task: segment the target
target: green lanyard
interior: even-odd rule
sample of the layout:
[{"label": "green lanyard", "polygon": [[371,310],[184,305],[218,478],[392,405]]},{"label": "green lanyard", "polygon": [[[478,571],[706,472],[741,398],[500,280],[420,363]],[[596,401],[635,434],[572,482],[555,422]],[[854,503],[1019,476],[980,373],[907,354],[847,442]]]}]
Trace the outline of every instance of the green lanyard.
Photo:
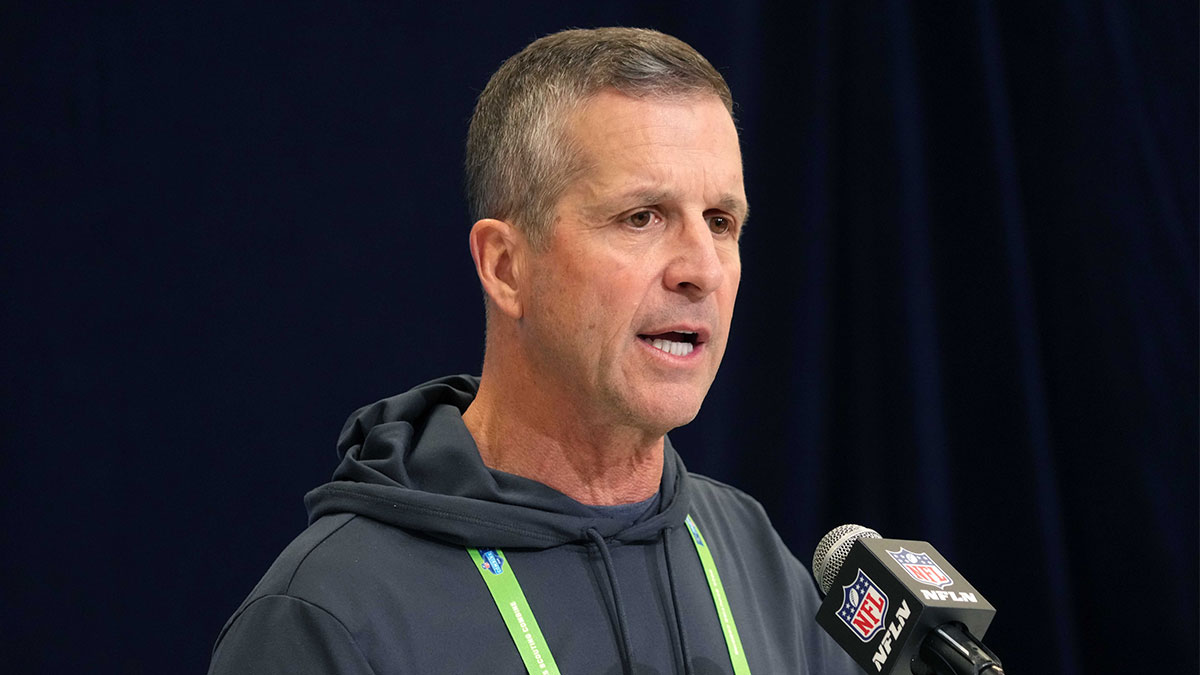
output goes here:
[{"label": "green lanyard", "polygon": [[685,520],[704,569],[710,590],[722,627],[726,643],[735,675],[750,675],[750,671],[746,658],[718,571],[709,548],[691,516],[689,514]]},{"label": "green lanyard", "polygon": [[[468,552],[486,584],[530,675],[561,675],[508,560],[499,549],[486,549],[467,548]],[[690,514],[685,520],[701,562],[721,625],[735,675],[750,675],[750,671],[720,577],[710,550]]]},{"label": "green lanyard", "polygon": [[486,549],[467,548],[486,584],[505,622],[530,675],[561,675],[519,584],[507,560],[499,549]]}]

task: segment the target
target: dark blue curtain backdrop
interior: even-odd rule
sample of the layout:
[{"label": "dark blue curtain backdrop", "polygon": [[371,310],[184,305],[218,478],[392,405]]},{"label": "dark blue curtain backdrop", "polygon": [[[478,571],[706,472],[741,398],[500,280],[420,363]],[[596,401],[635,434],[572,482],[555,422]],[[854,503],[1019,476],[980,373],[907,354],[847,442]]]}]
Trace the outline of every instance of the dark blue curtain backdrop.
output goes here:
[{"label": "dark blue curtain backdrop", "polygon": [[1197,4],[1098,0],[911,4],[893,1],[607,3],[574,7],[518,1],[485,5],[318,0],[294,3],[5,4],[0,13],[2,371],[2,661],[7,672],[202,672],[218,630],[283,546],[306,525],[301,496],[332,473],[336,433],[351,410],[439,374],[479,371],[484,320],[466,240],[469,224],[461,195],[462,141],[475,97],[499,62],[535,37],[565,27],[616,24],[658,27],[696,45],[727,77],[738,101],[753,218],[743,244],[744,277],[729,355],[699,419],[673,435],[689,466],[757,495],[801,560],[826,530],[845,521],[869,524],[888,536],[933,541],[1000,609],[988,639],[1014,673],[1195,673],[1198,596]]}]

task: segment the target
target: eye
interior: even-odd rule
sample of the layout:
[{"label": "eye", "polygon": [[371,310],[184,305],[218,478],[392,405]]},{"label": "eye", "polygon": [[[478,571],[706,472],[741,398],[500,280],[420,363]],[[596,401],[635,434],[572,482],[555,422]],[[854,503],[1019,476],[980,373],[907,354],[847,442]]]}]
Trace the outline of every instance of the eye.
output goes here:
[{"label": "eye", "polygon": [[729,232],[732,227],[732,219],[724,216],[711,216],[707,218],[710,229],[714,234],[724,234]]},{"label": "eye", "polygon": [[640,211],[632,214],[625,219],[626,222],[636,229],[642,229],[652,224],[655,220],[656,216],[654,212],[648,211]]}]

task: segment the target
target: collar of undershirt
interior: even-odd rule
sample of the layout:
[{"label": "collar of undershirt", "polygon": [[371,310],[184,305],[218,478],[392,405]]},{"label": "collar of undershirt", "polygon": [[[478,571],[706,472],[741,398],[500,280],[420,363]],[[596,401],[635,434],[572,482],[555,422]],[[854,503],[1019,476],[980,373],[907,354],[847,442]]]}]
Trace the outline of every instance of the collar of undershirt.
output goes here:
[{"label": "collar of undershirt", "polygon": [[657,510],[661,497],[661,491],[656,491],[651,497],[645,500],[633,503],[613,505],[587,505],[597,516],[622,521],[629,524],[633,524],[649,513]]}]

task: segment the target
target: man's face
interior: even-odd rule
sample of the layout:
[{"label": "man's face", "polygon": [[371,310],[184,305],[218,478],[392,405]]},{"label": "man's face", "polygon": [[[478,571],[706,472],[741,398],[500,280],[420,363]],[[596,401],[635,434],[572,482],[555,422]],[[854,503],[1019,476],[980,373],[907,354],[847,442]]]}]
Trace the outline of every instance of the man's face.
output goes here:
[{"label": "man's face", "polygon": [[636,99],[607,90],[594,97],[572,115],[567,131],[583,155],[583,166],[557,204],[546,251],[530,252],[529,288],[521,322],[529,356],[541,381],[569,400],[563,400],[594,423],[624,425],[659,435],[694,418],[715,376],[724,352],[740,277],[738,237],[747,212],[738,139],[730,115],[715,95],[675,100]]}]

